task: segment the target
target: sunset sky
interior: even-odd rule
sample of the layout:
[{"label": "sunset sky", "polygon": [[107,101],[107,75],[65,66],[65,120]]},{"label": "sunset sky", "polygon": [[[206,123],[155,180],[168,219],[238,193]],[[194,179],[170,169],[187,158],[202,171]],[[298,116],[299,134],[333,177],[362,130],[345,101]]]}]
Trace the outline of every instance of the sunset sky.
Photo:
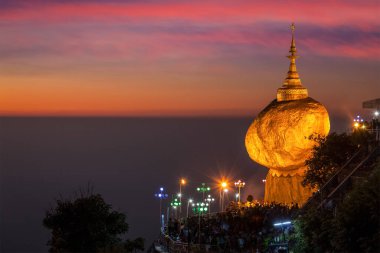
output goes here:
[{"label": "sunset sky", "polygon": [[0,115],[121,115],[132,116],[231,115],[236,116],[256,114],[275,97],[277,88],[281,86],[287,71],[289,62],[287,58],[291,37],[289,26],[294,21],[296,25],[296,45],[300,57],[296,62],[303,85],[308,88],[310,96],[326,105],[330,113],[354,113],[360,109],[362,101],[380,97],[380,4],[378,0],[349,1],[345,0],[329,1],[325,0],[313,1],[195,1],[89,0],[75,1],[1,0],[0,8]]}]

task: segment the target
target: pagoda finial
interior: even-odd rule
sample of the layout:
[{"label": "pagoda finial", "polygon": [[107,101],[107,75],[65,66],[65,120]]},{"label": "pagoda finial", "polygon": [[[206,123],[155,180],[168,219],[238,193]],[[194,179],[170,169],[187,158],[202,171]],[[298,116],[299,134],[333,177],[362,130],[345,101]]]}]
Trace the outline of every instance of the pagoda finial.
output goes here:
[{"label": "pagoda finial", "polygon": [[295,26],[294,22],[293,22],[290,27],[292,32],[292,36],[291,47],[289,52],[293,54],[297,53],[296,52],[295,43],[294,36]]},{"label": "pagoda finial", "polygon": [[292,32],[292,37],[290,49],[289,51],[290,55],[288,56],[286,56],[290,59],[290,63],[289,70],[287,76],[287,77],[284,82],[284,85],[292,85],[290,86],[298,85],[302,85],[296,67],[295,60],[299,57],[295,54],[297,53],[295,43],[294,35],[295,27],[294,23],[292,23],[290,27]]},{"label": "pagoda finial", "polygon": [[295,26],[293,22],[290,27],[292,34],[291,46],[289,51],[290,55],[287,56],[290,60],[289,70],[288,71],[287,76],[283,83],[282,87],[277,90],[277,101],[285,101],[301,99],[308,97],[308,93],[306,88],[302,86],[301,81],[298,74],[295,61],[298,57],[296,48],[294,34],[295,30]]}]

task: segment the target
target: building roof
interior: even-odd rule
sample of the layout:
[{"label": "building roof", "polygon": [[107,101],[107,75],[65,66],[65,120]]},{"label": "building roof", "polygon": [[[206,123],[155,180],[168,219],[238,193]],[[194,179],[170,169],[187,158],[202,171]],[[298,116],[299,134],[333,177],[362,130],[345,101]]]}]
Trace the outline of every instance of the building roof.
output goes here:
[{"label": "building roof", "polygon": [[365,100],[362,104],[362,107],[365,109],[380,109],[380,98],[375,99],[366,101]]}]

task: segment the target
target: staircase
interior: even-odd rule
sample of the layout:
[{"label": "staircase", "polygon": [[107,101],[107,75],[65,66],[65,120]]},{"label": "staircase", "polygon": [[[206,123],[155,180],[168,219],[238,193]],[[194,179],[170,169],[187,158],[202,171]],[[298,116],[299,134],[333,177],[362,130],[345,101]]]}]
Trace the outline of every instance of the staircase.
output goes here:
[{"label": "staircase", "polygon": [[339,168],[333,176],[311,197],[303,207],[301,211],[305,211],[312,207],[322,208],[333,208],[345,195],[352,187],[353,184],[360,182],[370,174],[370,170],[367,164],[375,159],[380,156],[380,146],[376,146],[371,150],[369,150],[365,147],[360,148],[343,166]]}]

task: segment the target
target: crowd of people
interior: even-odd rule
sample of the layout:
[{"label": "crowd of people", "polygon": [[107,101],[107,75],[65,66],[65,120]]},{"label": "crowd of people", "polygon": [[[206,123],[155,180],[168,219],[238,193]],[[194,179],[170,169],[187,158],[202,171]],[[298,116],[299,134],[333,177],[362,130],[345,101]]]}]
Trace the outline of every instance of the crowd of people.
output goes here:
[{"label": "crowd of people", "polygon": [[262,249],[265,245],[269,243],[268,238],[277,232],[273,225],[277,222],[291,219],[298,209],[298,205],[285,205],[272,203],[268,204],[256,202],[254,203],[244,203],[239,205],[235,202],[231,202],[225,212],[210,214],[198,214],[182,220],[169,220],[167,233],[174,240],[189,244],[197,244],[206,245],[209,251],[213,251],[226,250],[239,252],[249,249]]}]

